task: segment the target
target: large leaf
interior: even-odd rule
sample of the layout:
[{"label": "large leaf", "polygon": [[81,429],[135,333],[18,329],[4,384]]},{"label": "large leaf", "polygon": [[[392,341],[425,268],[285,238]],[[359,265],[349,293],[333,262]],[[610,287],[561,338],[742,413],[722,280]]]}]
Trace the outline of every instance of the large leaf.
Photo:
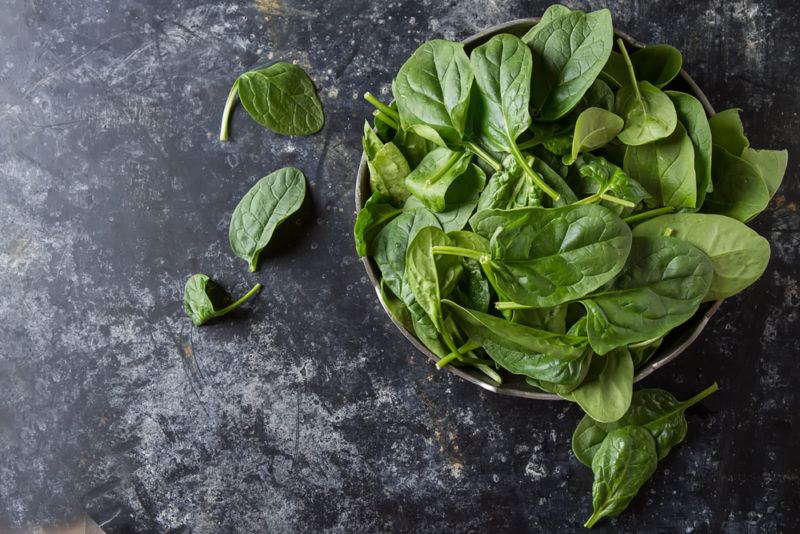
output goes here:
[{"label": "large leaf", "polygon": [[[459,204],[446,206],[446,210],[441,212],[434,212],[434,214],[439,221],[442,229],[446,233],[463,229],[467,224],[469,219],[474,211],[477,204],[477,200],[471,200]],[[407,211],[426,206],[420,200],[411,195],[403,206],[403,211]]]},{"label": "large leaf", "polygon": [[405,184],[405,180],[411,171],[409,166],[402,153],[393,142],[382,144],[373,157],[367,159],[368,168],[370,173],[369,177],[371,190],[380,193],[382,197],[397,207],[401,206],[410,194]]},{"label": "large leaf", "polygon": [[711,179],[712,148],[712,136],[705,110],[702,104],[693,96],[685,93],[674,91],[665,92],[674,104],[679,122],[683,125],[694,149],[694,161],[696,181],[696,208],[700,208],[704,202],[707,192],[711,191],[713,187]]},{"label": "large leaf", "polygon": [[759,172],[767,187],[770,198],[775,195],[783,179],[788,163],[788,150],[776,150],[754,149],[748,147],[744,149],[741,157],[746,161],[753,165]]},{"label": "large leaf", "polygon": [[754,283],[765,272],[770,256],[770,247],[769,242],[744,224],[734,219],[720,215],[708,214],[679,213],[660,216],[637,225],[633,231],[633,236],[646,236],[655,237],[662,236],[667,229],[671,230],[671,236],[688,242],[704,252],[711,260],[714,270],[712,281],[704,300],[716,300],[732,296]]},{"label": "large leaf", "polygon": [[689,319],[697,310],[710,286],[713,274],[713,265],[708,257],[696,247],[676,238],[658,237],[634,237],[628,259],[622,272],[603,290],[582,300],[588,314],[587,329],[591,347],[599,354],[605,354],[614,348],[659,337]]},{"label": "large leaf", "polygon": [[521,39],[531,47],[534,71],[532,104],[541,120],[549,121],[558,119],[566,114],[578,103],[606,63],[613,45],[613,30],[610,12],[606,8],[587,14],[577,10],[554,18],[547,22],[535,26]]},{"label": "large leaf", "polygon": [[738,156],[734,155],[724,148],[715,144],[713,148],[712,177],[714,184],[714,191],[708,195],[703,207],[704,212],[721,214],[746,222],[760,213],[767,207],[770,197],[769,190],[757,167],[748,161]]},{"label": "large leaf", "polygon": [[359,256],[365,256],[371,253],[370,247],[375,237],[382,228],[394,217],[403,210],[393,207],[390,203],[384,201],[380,193],[375,192],[367,201],[364,206],[358,213],[354,226],[354,234],[356,249]]},{"label": "large leaf", "polygon": [[429,129],[433,131],[446,142],[457,144],[464,136],[471,89],[473,81],[473,74],[471,66],[462,44],[443,40],[432,40],[421,45],[400,69],[393,83],[392,89],[398,108],[402,129],[410,130],[430,139]]},{"label": "large leaf", "polygon": [[606,360],[602,370],[594,380],[586,380],[566,397],[578,403],[581,407],[592,419],[602,422],[612,422],[621,418],[627,411],[631,403],[634,368],[630,354],[626,348],[619,348],[600,358],[596,358],[595,361]]},{"label": "large leaf", "polygon": [[618,91],[615,104],[615,112],[625,120],[625,126],[618,136],[623,143],[630,146],[643,145],[669,136],[675,129],[677,118],[675,107],[667,95],[659,89],[645,80],[634,85],[630,84],[624,86]]}]

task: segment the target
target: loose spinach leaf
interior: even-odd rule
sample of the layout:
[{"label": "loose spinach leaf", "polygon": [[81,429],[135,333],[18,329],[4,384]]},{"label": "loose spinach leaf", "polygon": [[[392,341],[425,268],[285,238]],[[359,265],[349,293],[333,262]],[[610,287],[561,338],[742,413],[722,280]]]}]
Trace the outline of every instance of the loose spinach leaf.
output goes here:
[{"label": "loose spinach leaf", "polygon": [[354,234],[356,249],[359,256],[365,256],[370,254],[370,246],[377,233],[394,217],[399,214],[402,210],[394,207],[389,202],[384,202],[380,193],[376,192],[367,200],[364,206],[358,213],[354,226]]},{"label": "loose spinach leaf", "polygon": [[634,237],[627,261],[623,269],[614,280],[600,291],[581,300],[587,311],[588,316],[587,329],[590,343],[595,353],[604,354],[618,347],[659,337],[690,318],[697,310],[710,286],[713,274],[713,263],[704,253],[692,245],[676,238],[658,237]]},{"label": "loose spinach leaf", "polygon": [[679,122],[685,127],[687,134],[693,145],[696,182],[696,209],[700,208],[704,202],[706,193],[713,189],[711,177],[712,147],[712,138],[709,123],[703,105],[694,97],[688,94],[675,91],[666,91],[667,95],[674,104]]},{"label": "loose spinach leaf", "polygon": [[206,275],[198,273],[193,275],[186,281],[184,292],[184,307],[187,314],[195,326],[202,326],[211,319],[225,315],[237,308],[261,289],[262,285],[258,283],[251,290],[238,300],[220,309],[215,308],[224,297],[224,291]]},{"label": "loose spinach leaf", "polygon": [[470,63],[462,44],[441,40],[432,40],[420,46],[400,69],[391,87],[397,104],[402,129],[414,132],[441,145],[445,143],[457,144],[461,142],[464,136],[471,89],[474,77]]},{"label": "loose spinach leaf", "polygon": [[633,231],[633,236],[646,236],[655,237],[662,236],[667,229],[671,229],[671,236],[688,242],[706,254],[712,262],[714,271],[710,287],[703,299],[707,301],[725,298],[735,295],[756,281],[766,269],[770,255],[770,246],[768,241],[742,223],[734,219],[720,215],[687,213],[679,213],[660,216],[637,225]]},{"label": "loose spinach leaf", "polygon": [[594,476],[593,489],[593,513],[584,526],[590,528],[601,518],[615,516],[625,510],[630,502],[655,471],[657,459],[655,442],[647,430],[636,426],[627,426],[610,432],[596,453],[592,462]]},{"label": "loose spinach leaf", "polygon": [[595,361],[605,360],[605,364],[597,377],[591,380],[585,379],[583,383],[565,397],[578,403],[583,410],[595,421],[606,422],[612,422],[621,418],[627,411],[631,403],[633,382],[634,368],[629,351],[625,347],[620,347],[602,357],[595,358]]},{"label": "loose spinach leaf", "polygon": [[592,151],[604,146],[616,137],[624,127],[624,121],[613,113],[597,107],[590,107],[582,112],[577,120],[574,132],[570,157],[564,159],[564,164],[572,165],[580,153]]},{"label": "loose spinach leaf", "polygon": [[237,94],[242,105],[255,121],[279,134],[288,135],[310,135],[319,131],[324,123],[323,109],[316,93],[313,82],[301,67],[290,63],[278,62],[268,67],[247,72],[239,76],[232,86],[225,106],[220,133],[220,141],[228,140],[229,117]]},{"label": "loose spinach leaf", "polygon": [[637,79],[647,81],[659,88],[663,88],[679,74],[682,64],[682,54],[675,48],[667,44],[658,44],[644,47],[632,53],[630,58],[636,74]]},{"label": "loose spinach leaf", "polygon": [[714,191],[707,196],[702,211],[724,215],[745,222],[753,218],[764,210],[769,203],[770,195],[768,188],[758,169],[748,161],[731,153],[720,145],[714,144],[712,154],[712,178],[714,182]]},{"label": "loose spinach leaf", "polygon": [[709,123],[713,141],[713,144],[720,146],[733,155],[737,156],[741,156],[744,150],[750,146],[749,140],[745,136],[740,116],[741,109],[735,108],[730,108],[717,113],[709,119]]},{"label": "loose spinach leaf", "polygon": [[741,157],[746,161],[753,165],[759,172],[767,187],[770,198],[774,196],[780,186],[788,164],[788,154],[787,150],[775,150],[753,149],[748,147],[744,149]]},{"label": "loose spinach leaf", "polygon": [[439,147],[426,155],[420,164],[405,178],[405,185],[410,192],[431,210],[439,212],[447,211],[449,205],[459,204],[477,199],[485,184],[485,175],[479,167],[469,164],[473,155],[469,152],[455,152],[443,147]]},{"label": "loose spinach leaf", "polygon": [[588,204],[568,206],[554,209],[530,208],[511,210],[487,210],[476,213],[469,222],[477,233],[491,239],[491,258],[482,258],[482,264],[489,280],[514,302],[531,307],[553,306],[583,296],[606,283],[620,272],[630,249],[631,234],[626,224],[610,211],[600,206]]},{"label": "loose spinach leaf", "polygon": [[536,74],[533,80],[532,104],[541,120],[552,121],[564,116],[578,103],[606,63],[613,45],[613,30],[610,12],[606,8],[587,14],[577,10],[552,19],[548,22],[537,25],[522,38],[532,51],[533,70]]},{"label": "loose spinach leaf", "polygon": [[694,208],[697,200],[697,181],[695,173],[694,148],[682,124],[677,123],[672,134],[663,139],[639,146],[629,146],[625,156],[624,165],[625,172],[641,184],[652,197],[652,207],[671,206],[678,208]]},{"label": "loose spinach leaf", "polygon": [[233,212],[229,230],[229,239],[230,245],[235,254],[249,262],[249,272],[255,272],[259,255],[269,242],[276,227],[284,221],[302,205],[306,190],[305,177],[301,171],[293,167],[285,167],[274,172],[261,179],[246,193]]}]

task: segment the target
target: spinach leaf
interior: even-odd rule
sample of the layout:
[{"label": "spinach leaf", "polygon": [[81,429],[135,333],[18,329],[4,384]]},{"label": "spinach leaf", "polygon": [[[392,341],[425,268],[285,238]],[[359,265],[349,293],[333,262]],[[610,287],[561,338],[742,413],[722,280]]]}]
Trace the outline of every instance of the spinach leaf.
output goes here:
[{"label": "spinach leaf", "polygon": [[392,316],[398,322],[409,332],[414,332],[414,324],[410,312],[401,299],[393,293],[384,280],[381,280],[380,287],[380,291],[381,299]]},{"label": "spinach leaf", "polygon": [[384,145],[384,143],[381,139],[376,131],[371,127],[367,121],[364,122],[364,134],[362,138],[362,144],[364,152],[368,161],[374,159],[377,154]]},{"label": "spinach leaf", "polygon": [[594,81],[572,113],[579,111],[581,112],[589,108],[594,107],[603,109],[607,111],[614,111],[615,95],[607,83],[598,78]]},{"label": "spinach leaf", "polygon": [[721,214],[745,222],[750,220],[764,210],[769,203],[770,195],[767,185],[756,167],[745,159],[732,154],[720,145],[714,144],[712,152],[712,178],[714,182],[714,191],[708,195],[703,207],[704,212]]},{"label": "spinach leaf", "polygon": [[241,103],[251,117],[260,124],[279,134],[288,135],[310,135],[319,131],[324,123],[323,109],[316,93],[313,82],[301,67],[290,63],[278,62],[268,67],[247,72],[239,76],[231,88],[224,110],[219,138],[222,142],[228,139],[229,118],[237,93]]},{"label": "spinach leaf", "polygon": [[439,147],[426,155],[420,164],[405,179],[405,185],[415,197],[433,211],[442,212],[447,210],[448,206],[476,200],[485,184],[485,175],[479,167],[469,164],[473,155],[469,152],[455,152],[443,147]]},{"label": "spinach leaf", "polygon": [[633,68],[622,40],[618,38],[618,42],[629,73],[629,83],[623,86],[617,93],[615,104],[616,108],[615,112],[624,119],[625,125],[618,137],[624,144],[631,146],[643,145],[669,136],[674,130],[677,122],[677,117],[675,107],[667,95],[651,84],[646,81],[637,82]]},{"label": "spinach leaf", "polygon": [[405,157],[411,169],[416,168],[426,155],[438,146],[431,141],[411,131],[400,129],[396,134],[393,141]]},{"label": "spinach leaf", "polygon": [[445,143],[457,144],[461,142],[464,136],[471,89],[474,77],[470,63],[462,44],[441,40],[432,40],[421,45],[400,69],[392,85],[393,94],[397,104],[402,129],[414,132],[441,145]]},{"label": "spinach leaf", "polygon": [[656,352],[663,342],[664,336],[661,336],[652,340],[648,340],[634,344],[628,345],[628,349],[631,355],[634,364],[634,368],[638,369],[648,362]]},{"label": "spinach leaf", "polygon": [[744,149],[741,157],[746,161],[753,165],[759,172],[767,187],[770,198],[774,196],[780,186],[788,164],[788,154],[787,150],[773,150],[753,149],[748,147]]},{"label": "spinach leaf", "polygon": [[722,299],[735,295],[756,281],[766,269],[770,255],[770,246],[768,241],[742,223],[734,219],[720,215],[687,213],[679,213],[660,216],[637,225],[633,231],[633,236],[646,236],[655,237],[662,236],[667,229],[671,229],[671,236],[688,242],[706,254],[713,264],[713,275],[710,287],[703,299],[707,301]]},{"label": "spinach leaf", "polygon": [[624,416],[630,406],[632,395],[634,368],[630,353],[625,347],[614,350],[601,358],[596,358],[595,361],[605,360],[605,364],[596,379],[587,379],[569,394],[565,397],[578,403],[583,410],[595,421],[606,422],[613,422]]},{"label": "spinach leaf", "polygon": [[713,189],[711,177],[712,147],[712,138],[709,123],[703,105],[694,97],[688,94],[675,91],[666,91],[667,95],[674,104],[679,122],[684,126],[694,149],[694,159],[696,182],[696,208],[700,208],[704,202],[706,193]]},{"label": "spinach leaf", "polygon": [[590,107],[582,112],[577,120],[574,132],[570,158],[565,157],[564,164],[571,165],[581,152],[588,152],[603,147],[618,135],[624,126],[624,121],[613,113],[597,107]]},{"label": "spinach leaf", "polygon": [[367,158],[368,167],[370,174],[370,185],[373,192],[378,192],[391,203],[396,206],[401,206],[410,193],[404,181],[411,171],[401,151],[391,141],[384,144],[375,154],[374,158]]},{"label": "spinach leaf", "polygon": [[452,242],[441,229],[433,227],[427,227],[420,230],[410,243],[406,253],[404,277],[416,300],[425,311],[442,336],[448,347],[453,351],[458,351],[449,333],[444,327],[444,318],[441,308],[441,299],[454,289],[462,273],[462,266],[459,258],[452,256],[441,256],[437,258],[433,251],[433,246],[448,246]]},{"label": "spinach leaf", "polygon": [[557,333],[562,333],[566,332],[567,304],[562,304],[557,306],[542,308],[536,308],[514,309],[512,315],[512,322],[539,329]]},{"label": "spinach leaf", "polygon": [[[560,207],[575,203],[578,199],[575,193],[570,187],[561,175],[557,172],[542,158],[536,157],[531,163],[531,168],[541,176],[543,180],[551,186],[559,194],[559,198],[555,200],[548,196],[542,198],[542,204],[546,207]],[[557,160],[552,163],[557,163]]]},{"label": "spinach leaf", "polygon": [[600,291],[581,300],[588,313],[587,329],[590,344],[596,353],[605,354],[617,347],[659,337],[690,318],[697,310],[711,283],[713,272],[713,265],[707,256],[694,246],[675,238],[661,237],[634,237],[627,262],[615,280]]},{"label": "spinach leaf", "polygon": [[599,75],[605,82],[616,88],[620,88],[630,83],[628,68],[625,59],[622,54],[612,50],[607,61]]},{"label": "spinach leaf", "polygon": [[257,283],[251,290],[238,300],[220,309],[216,309],[216,304],[223,300],[225,292],[206,275],[198,273],[191,276],[186,282],[184,292],[184,307],[187,314],[195,326],[202,326],[211,319],[225,315],[237,308],[262,288],[261,284]]},{"label": "spinach leaf", "polygon": [[367,200],[364,206],[358,213],[354,226],[354,234],[356,249],[359,256],[365,256],[370,254],[370,246],[377,233],[394,217],[403,211],[384,201],[380,193],[376,192]]},{"label": "spinach leaf", "polygon": [[[631,178],[620,168],[601,157],[596,157],[589,154],[584,154],[578,168],[580,175],[584,178],[581,193],[601,196],[609,192],[613,193],[614,197],[628,202],[635,206],[644,200],[651,199],[650,194],[635,180]],[[604,200],[603,206],[609,209],[617,209],[620,214],[623,207],[616,203],[611,203]]]},{"label": "spinach leaf", "polygon": [[229,230],[229,241],[232,249],[236,255],[248,261],[250,272],[255,272],[259,255],[269,242],[276,227],[284,221],[302,205],[306,190],[305,177],[301,171],[293,167],[285,167],[274,172],[261,179],[246,193],[233,212]]},{"label": "spinach leaf", "polygon": [[539,32],[543,28],[547,26],[547,24],[556,19],[572,13],[571,9],[565,6],[558,4],[552,4],[547,8],[538,22],[526,33],[525,37],[529,40]]},{"label": "spinach leaf", "polygon": [[628,226],[607,209],[600,206],[588,204],[567,206],[553,209],[529,208],[510,210],[487,210],[476,213],[469,222],[476,232],[491,239],[491,257],[484,257],[480,260],[491,283],[515,303],[533,307],[553,306],[583,296],[606,283],[620,272],[630,249],[631,235]]},{"label": "spinach leaf", "polygon": [[477,210],[494,209],[508,209],[520,207],[537,206],[542,206],[542,195],[529,176],[521,171],[514,173],[508,170],[504,170],[493,175],[480,195],[477,206]]},{"label": "spinach leaf", "polygon": [[745,136],[740,116],[741,109],[735,108],[730,108],[717,113],[709,119],[709,123],[713,141],[713,144],[718,145],[723,148],[731,154],[740,157],[744,150],[750,146],[749,140]]},{"label": "spinach leaf", "polygon": [[[469,258],[462,258],[463,274],[461,279],[452,296],[454,300],[468,308],[487,313],[490,303],[491,295],[488,282],[484,277],[479,261]],[[452,246],[489,253],[489,242],[483,237],[472,232],[464,231],[451,231],[447,234],[450,239]]]},{"label": "spinach leaf", "polygon": [[697,200],[697,182],[695,172],[694,148],[682,124],[677,123],[672,134],[665,138],[640,146],[628,146],[623,166],[626,173],[640,183],[652,197],[652,206],[672,206],[678,208],[694,208]]},{"label": "spinach leaf", "polygon": [[533,106],[542,121],[552,121],[564,116],[578,103],[606,63],[613,45],[613,30],[610,12],[606,9],[587,14],[577,10],[537,25],[522,38],[532,51],[533,70],[536,74],[533,80],[532,93]]},{"label": "spinach leaf", "polygon": [[655,442],[647,430],[636,426],[627,426],[610,432],[596,453],[592,462],[594,476],[593,489],[593,513],[583,526],[590,528],[601,518],[617,515],[626,509],[630,502],[655,471],[657,459]]},{"label": "spinach leaf", "polygon": [[679,74],[682,64],[682,54],[675,48],[667,44],[658,44],[644,47],[632,53],[630,58],[636,74],[637,79],[647,81],[659,88],[663,88]]},{"label": "spinach leaf", "polygon": [[[476,199],[452,206],[446,206],[446,211],[440,212],[434,212],[434,214],[439,221],[442,229],[447,233],[454,231],[461,230],[467,225],[469,219],[474,211],[477,204]],[[403,211],[407,211],[426,207],[420,200],[411,195],[404,204]]]}]

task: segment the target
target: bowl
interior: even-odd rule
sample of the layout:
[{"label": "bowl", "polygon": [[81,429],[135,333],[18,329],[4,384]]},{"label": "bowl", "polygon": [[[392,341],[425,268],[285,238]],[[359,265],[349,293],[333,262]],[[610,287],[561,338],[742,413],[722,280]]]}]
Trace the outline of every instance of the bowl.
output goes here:
[{"label": "bowl", "polygon": [[[683,353],[699,335],[723,301],[704,303],[693,317],[668,334],[661,346],[648,363],[637,371],[633,381],[637,382],[673,360]],[[503,373],[504,384],[496,385],[486,381],[485,375],[468,367],[461,368],[449,365],[444,368],[454,374],[489,391],[501,394],[525,398],[543,400],[563,400],[559,396],[541,391],[527,384],[524,377]],[[515,20],[489,28],[462,41],[468,54],[475,47],[480,45],[496,34],[505,33],[521,36],[540,20],[538,17]],[[384,310],[391,321],[417,350],[424,354],[434,363],[440,358],[430,351],[395,319],[386,307],[380,295],[380,275],[379,271],[371,258],[365,257],[361,259],[374,290]],[[356,211],[360,210],[371,194],[366,158],[363,152],[356,179],[355,197]],[[697,97],[704,107],[708,116],[714,115],[714,110],[707,98],[687,72],[683,68],[673,84]],[[625,33],[615,30],[615,36],[621,38],[628,44],[635,48],[640,48],[644,45]]]}]

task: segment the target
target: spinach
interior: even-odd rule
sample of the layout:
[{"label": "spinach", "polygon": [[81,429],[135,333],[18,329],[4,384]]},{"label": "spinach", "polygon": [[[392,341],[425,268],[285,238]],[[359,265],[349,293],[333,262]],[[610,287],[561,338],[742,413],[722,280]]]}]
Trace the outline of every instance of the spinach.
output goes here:
[{"label": "spinach", "polygon": [[704,212],[721,214],[745,222],[753,218],[766,208],[770,199],[769,190],[757,167],[743,158],[732,154],[722,146],[714,144],[712,154],[712,177],[714,184],[714,191],[708,195],[703,207]]},{"label": "spinach", "polygon": [[587,330],[590,344],[596,353],[605,354],[618,347],[659,337],[690,318],[697,310],[710,286],[713,273],[713,265],[708,257],[694,246],[675,238],[661,237],[634,237],[626,264],[617,277],[600,291],[581,300],[588,313]]},{"label": "spinach", "polygon": [[555,120],[565,115],[577,104],[594,81],[607,61],[613,45],[613,30],[610,12],[606,8],[589,14],[577,11],[562,14],[534,27],[521,39],[530,47],[532,54],[532,69],[536,74],[533,80],[532,93],[532,104],[540,120],[547,121]]},{"label": "spinach", "polygon": [[258,283],[240,299],[220,309],[215,308],[217,304],[224,299],[224,293],[221,288],[210,279],[207,275],[198,273],[191,276],[186,282],[184,292],[184,307],[187,314],[195,326],[201,326],[210,320],[227,314],[241,305],[261,289],[262,285]]},{"label": "spinach", "polygon": [[442,212],[447,210],[450,205],[476,200],[485,185],[485,173],[478,167],[470,164],[472,154],[468,152],[455,152],[443,147],[439,147],[427,154],[420,164],[405,178],[405,186],[415,197],[433,211]]},{"label": "spinach", "polygon": [[675,48],[667,44],[658,44],[644,47],[632,53],[630,57],[637,79],[647,81],[656,87],[662,88],[672,81],[680,72],[682,64],[682,54]]},{"label": "spinach", "polygon": [[[579,166],[579,172],[583,179],[581,193],[586,193],[602,198],[609,192],[613,193],[614,197],[628,203],[627,207],[634,207],[644,200],[648,200],[652,197],[637,181],[632,179],[620,168],[602,157],[596,157],[585,153]],[[605,207],[609,209],[617,209],[621,211],[626,206],[622,206],[618,203],[613,203],[603,200]]]},{"label": "spinach", "polygon": [[629,352],[625,347],[616,349],[602,357],[595,358],[592,365],[602,364],[602,369],[594,380],[585,379],[583,383],[565,397],[578,403],[585,413],[596,421],[609,423],[620,419],[627,411],[631,403],[634,371],[634,366]]},{"label": "spinach", "polygon": [[757,169],[765,183],[770,199],[774,196],[780,186],[788,164],[788,154],[787,150],[775,150],[753,149],[748,147],[744,149],[741,157]]},{"label": "spinach", "polygon": [[615,104],[615,112],[624,119],[624,127],[617,137],[625,144],[631,146],[643,145],[669,136],[675,128],[677,121],[677,116],[675,108],[668,96],[656,87],[646,81],[637,82],[633,68],[622,40],[618,38],[618,43],[629,72],[630,81],[618,91]]},{"label": "spinach", "polygon": [[667,229],[671,229],[671,236],[688,242],[706,254],[713,264],[713,275],[710,287],[704,297],[706,301],[726,298],[735,295],[755,282],[765,272],[770,256],[770,246],[768,241],[742,223],[734,219],[720,215],[687,213],[679,213],[661,216],[644,222],[634,228],[633,236],[661,237]]},{"label": "spinach", "polygon": [[474,76],[469,61],[462,44],[441,40],[432,40],[420,46],[401,67],[392,85],[392,90],[397,104],[401,127],[405,130],[414,132],[441,145],[448,143],[460,143],[464,137],[471,90]]},{"label": "spinach", "polygon": [[385,280],[381,280],[380,287],[380,293],[382,302],[393,318],[405,328],[408,332],[414,332],[414,324],[410,312],[401,299],[395,295],[387,285]]},{"label": "spinach", "polygon": [[621,53],[612,50],[606,63],[598,76],[607,83],[616,88],[621,88],[630,82],[628,68],[625,59]]},{"label": "spinach", "polygon": [[[473,200],[452,206],[446,206],[446,211],[434,213],[440,224],[442,229],[447,233],[458,230],[462,230],[467,224],[470,217],[475,210],[478,201]],[[426,207],[420,200],[411,195],[407,200],[403,207],[403,211],[407,211]]]},{"label": "spinach", "polygon": [[354,226],[354,234],[356,249],[359,256],[367,256],[370,252],[370,245],[379,231],[394,217],[399,214],[402,210],[395,207],[388,203],[383,201],[383,198],[379,192],[375,192],[367,201],[362,209],[358,212]]},{"label": "spinach", "polygon": [[617,515],[623,511],[654,472],[657,464],[656,445],[650,433],[645,429],[635,426],[627,426],[610,432],[594,456],[592,463],[594,478],[592,490],[594,512],[583,526],[590,528],[601,518]]},{"label": "spinach", "polygon": [[384,144],[376,153],[374,157],[367,160],[370,177],[371,190],[378,192],[386,199],[395,206],[401,206],[410,194],[405,181],[411,171],[407,162],[399,149],[390,141]]},{"label": "spinach", "polygon": [[292,167],[285,167],[270,174],[258,181],[243,197],[232,214],[229,231],[229,239],[230,245],[235,254],[248,262],[250,273],[256,270],[259,255],[271,240],[274,230],[293,213],[299,209],[305,197],[306,187],[305,177],[301,171]]},{"label": "spinach", "polygon": [[713,141],[714,144],[723,148],[728,152],[736,156],[740,156],[746,148],[750,146],[749,140],[745,136],[740,116],[741,109],[735,108],[730,108],[717,113],[709,119],[709,123]]},{"label": "spinach", "polygon": [[597,107],[590,107],[582,112],[577,120],[574,132],[570,157],[564,159],[564,165],[571,165],[577,158],[580,153],[595,150],[604,146],[616,137],[624,127],[624,121],[613,113]]},{"label": "spinach", "polygon": [[712,149],[712,136],[705,110],[700,102],[694,97],[688,94],[675,91],[666,91],[667,95],[674,104],[679,123],[683,125],[694,149],[694,161],[696,181],[696,198],[695,207],[699,209],[703,205],[706,193],[713,189],[711,177]]},{"label": "spinach", "polygon": [[693,145],[682,124],[677,123],[672,134],[665,138],[640,146],[629,146],[625,156],[623,167],[626,173],[640,183],[651,196],[653,207],[670,206],[678,208],[694,208],[697,200],[697,185]]},{"label": "spinach", "polygon": [[302,68],[290,63],[278,62],[268,67],[247,72],[239,76],[231,88],[225,107],[222,120],[219,139],[223,141],[228,140],[228,128],[231,111],[237,95],[244,108],[255,121],[277,133],[285,135],[310,135],[319,131],[324,123],[324,114],[312,81]]},{"label": "spinach", "polygon": [[[470,258],[462,258],[463,274],[460,281],[453,294],[453,300],[469,308],[486,313],[490,305],[491,295],[488,281],[483,276],[481,267],[479,262]],[[474,232],[460,231],[449,231],[447,235],[453,246],[489,253],[489,241]]]}]

